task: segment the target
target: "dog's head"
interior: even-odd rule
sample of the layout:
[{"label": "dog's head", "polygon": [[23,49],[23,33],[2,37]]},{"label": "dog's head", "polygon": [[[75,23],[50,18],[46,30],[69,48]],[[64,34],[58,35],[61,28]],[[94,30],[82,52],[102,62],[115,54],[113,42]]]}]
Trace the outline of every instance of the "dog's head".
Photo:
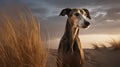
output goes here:
[{"label": "dog's head", "polygon": [[68,21],[70,22],[74,22],[71,24],[75,24],[73,25],[78,26],[82,28],[87,28],[90,24],[90,22],[89,22],[91,18],[88,10],[83,8],[81,9],[75,9],[65,8],[67,9],[63,9],[60,14],[60,16],[64,16],[67,15],[68,17]]}]

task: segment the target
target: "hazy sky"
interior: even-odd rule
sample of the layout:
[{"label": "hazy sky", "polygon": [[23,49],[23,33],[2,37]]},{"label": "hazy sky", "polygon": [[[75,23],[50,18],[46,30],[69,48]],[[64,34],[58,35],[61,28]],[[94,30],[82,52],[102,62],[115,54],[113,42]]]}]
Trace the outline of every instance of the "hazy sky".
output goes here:
[{"label": "hazy sky", "polygon": [[[49,35],[50,39],[54,41],[54,39],[60,39],[62,36],[64,32],[64,28],[66,23],[67,16],[63,17],[64,16],[59,16],[59,12],[60,13],[62,9],[70,7],[68,8],[87,8],[90,12],[90,14],[92,18],[92,20],[90,28],[86,30],[81,29],[80,31],[80,35],[93,34],[120,34],[120,0],[23,0],[24,3],[27,4],[30,9],[31,9],[34,16],[38,17],[41,23],[41,31],[43,39],[48,38]],[[16,4],[17,1],[14,2],[13,4]],[[2,4],[3,3],[0,3],[0,7]],[[10,0],[5,0],[7,1],[12,1]],[[0,0],[3,1],[4,1],[4,0]]]}]

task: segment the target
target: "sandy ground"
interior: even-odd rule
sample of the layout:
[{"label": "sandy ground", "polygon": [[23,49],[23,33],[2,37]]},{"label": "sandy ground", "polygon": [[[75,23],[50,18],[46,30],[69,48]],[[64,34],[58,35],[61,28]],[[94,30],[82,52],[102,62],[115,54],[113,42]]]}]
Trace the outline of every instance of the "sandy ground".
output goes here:
[{"label": "sandy ground", "polygon": [[[84,67],[120,67],[120,50],[114,50],[107,48],[101,48],[99,49],[84,49],[85,55],[85,62]],[[50,50],[50,54],[48,58],[47,67],[56,67],[56,59],[57,49],[50,49],[49,52]]]}]

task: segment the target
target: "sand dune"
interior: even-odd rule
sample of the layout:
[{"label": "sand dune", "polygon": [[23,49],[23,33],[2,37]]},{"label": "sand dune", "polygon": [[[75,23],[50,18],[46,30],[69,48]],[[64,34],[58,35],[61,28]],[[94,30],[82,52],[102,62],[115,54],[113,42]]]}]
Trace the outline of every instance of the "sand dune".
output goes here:
[{"label": "sand dune", "polygon": [[[84,49],[85,55],[85,62],[84,67],[120,67],[120,50],[113,50],[109,48],[101,48],[99,49]],[[50,52],[47,64],[47,67],[56,67],[56,61],[55,63],[56,59],[57,49],[50,49]]]}]

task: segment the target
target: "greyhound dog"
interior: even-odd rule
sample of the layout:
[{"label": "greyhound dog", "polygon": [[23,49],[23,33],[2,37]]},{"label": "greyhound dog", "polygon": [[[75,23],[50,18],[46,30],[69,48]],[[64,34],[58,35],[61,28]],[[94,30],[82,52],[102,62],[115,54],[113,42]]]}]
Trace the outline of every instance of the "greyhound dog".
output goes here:
[{"label": "greyhound dog", "polygon": [[58,47],[57,62],[57,67],[82,67],[83,65],[84,60],[84,56],[83,49],[82,49],[80,41],[78,36],[79,30],[79,28],[87,28],[90,24],[89,20],[91,19],[90,14],[89,16],[89,12],[88,10],[83,8],[79,9],[75,9],[65,8],[67,9],[63,9],[60,14],[60,16],[64,16],[67,15],[68,17],[66,24],[65,31],[63,36],[60,41],[59,47]]}]

